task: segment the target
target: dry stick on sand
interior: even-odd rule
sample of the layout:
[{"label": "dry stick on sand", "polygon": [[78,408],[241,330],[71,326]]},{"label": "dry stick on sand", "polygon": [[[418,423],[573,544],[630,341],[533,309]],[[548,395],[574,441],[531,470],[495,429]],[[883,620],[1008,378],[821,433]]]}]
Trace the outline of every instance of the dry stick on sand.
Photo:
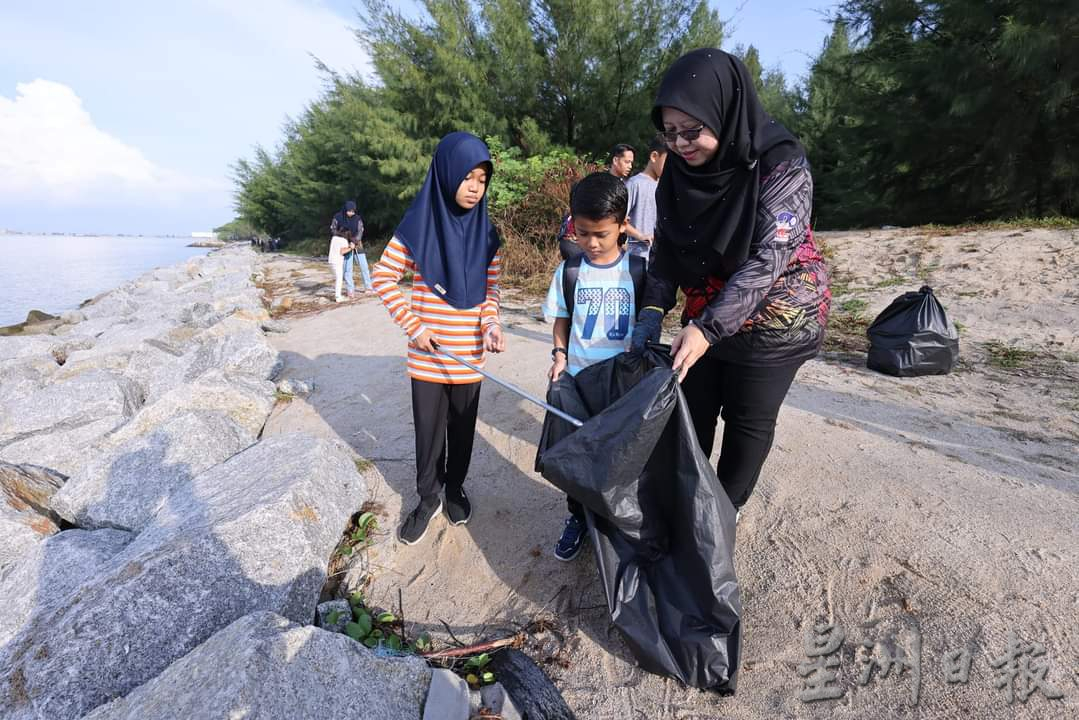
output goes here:
[{"label": "dry stick on sand", "polygon": [[511,637],[445,650],[420,653],[420,656],[429,659],[452,658],[465,657],[480,654],[507,647],[521,648],[524,643],[523,635],[519,633]]}]

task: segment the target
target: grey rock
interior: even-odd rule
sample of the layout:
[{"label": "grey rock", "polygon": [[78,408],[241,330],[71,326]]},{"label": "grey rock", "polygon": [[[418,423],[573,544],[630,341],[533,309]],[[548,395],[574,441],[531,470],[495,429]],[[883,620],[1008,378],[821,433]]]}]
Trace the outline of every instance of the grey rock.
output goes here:
[{"label": "grey rock", "polygon": [[23,359],[35,356],[41,356],[46,355],[56,340],[46,336],[34,335],[21,335],[10,337],[0,337],[0,362]]},{"label": "grey rock", "polygon": [[[328,561],[350,516],[364,502],[364,487],[347,447],[341,443],[294,433],[265,440],[177,488],[150,524],[101,571],[65,599],[62,608],[36,613],[0,653],[0,717],[17,720],[39,717],[37,709],[47,707],[51,717],[76,717],[145,683],[232,621],[257,610],[270,610],[298,622],[311,621],[325,577]],[[206,673],[227,680],[218,664],[206,664]],[[238,644],[227,642],[228,653],[237,653]],[[178,710],[166,716],[191,716]]]},{"label": "grey rock", "polygon": [[6,503],[0,503],[0,578],[4,577],[10,568],[29,553],[47,537],[59,531],[59,527],[49,519],[39,515],[15,510]]},{"label": "grey rock", "polygon": [[29,463],[46,466],[69,476],[82,463],[86,447],[125,422],[143,404],[142,390],[132,381],[102,370],[90,370],[75,377],[53,383],[22,398],[10,399],[0,405],[0,459],[16,464]]},{"label": "grey rock", "polygon": [[190,410],[174,416],[146,435],[133,436],[93,459],[71,477],[50,503],[51,508],[70,523],[83,528],[107,527],[141,531],[174,490],[200,473],[228,459],[254,442],[252,436],[226,415],[216,411]]},{"label": "grey rock", "polygon": [[27,315],[25,322],[27,324],[31,324],[40,323],[58,320],[60,317],[38,310],[30,310]]},{"label": "grey rock", "polygon": [[0,496],[9,508],[19,512],[40,514],[59,524],[60,518],[54,515],[49,506],[51,499],[67,480],[67,476],[49,469],[33,465],[16,465],[0,461]]},{"label": "grey rock", "polygon": [[97,296],[84,305],[80,309],[88,319],[107,318],[114,318],[133,315],[139,310],[139,306],[131,296],[130,291],[126,285]]},{"label": "grey rock", "polygon": [[248,374],[259,379],[271,379],[277,370],[278,362],[278,353],[269,343],[256,322],[239,317],[234,314],[201,333],[195,340],[199,345],[197,358],[194,364],[196,368],[215,369]]},{"label": "grey rock", "polygon": [[0,649],[11,640],[33,614],[62,603],[78,586],[91,578],[134,538],[131,533],[111,529],[96,531],[72,529],[51,536],[36,544],[0,579],[0,606],[5,609],[0,615]]},{"label": "grey rock", "polygon": [[314,380],[304,380],[292,378],[288,378],[277,382],[276,387],[279,393],[290,395],[297,397],[305,397],[311,394],[315,388]]},{"label": "grey rock", "polygon": [[367,718],[381,720],[418,720],[430,672],[419,658],[381,658],[349,638],[309,626],[304,628],[272,613],[260,612],[238,619],[144,685],[88,715],[86,720],[144,720],[148,718],[243,718],[247,720],[312,720],[324,718]]},{"label": "grey rock", "polygon": [[[329,632],[344,633],[346,624],[352,619],[351,606],[347,600],[339,599],[322,603],[317,606],[317,619],[319,627]],[[335,618],[332,623],[331,618]]]},{"label": "grey rock", "polygon": [[470,714],[470,693],[467,683],[452,671],[443,669],[434,669],[432,673],[428,693],[424,705],[422,720],[469,720]]},{"label": "grey rock", "polygon": [[183,323],[190,324],[196,327],[203,328],[207,328],[211,326],[221,319],[222,315],[214,309],[213,305],[208,302],[197,302],[181,310],[178,320]]},{"label": "grey rock", "polygon": [[50,347],[49,353],[59,367],[66,363],[70,356],[77,352],[91,349],[95,343],[94,339],[85,337],[75,337],[57,343]]},{"label": "grey rock", "polygon": [[522,716],[505,690],[500,683],[494,683],[480,688],[479,694],[479,701],[473,709],[476,716],[480,709],[486,710],[490,714],[503,720],[522,720]]},{"label": "grey rock", "polygon": [[85,321],[87,318],[83,312],[77,310],[65,311],[60,315],[60,319],[66,324],[76,324]]},{"label": "grey rock", "polygon": [[279,320],[267,320],[262,322],[261,328],[264,332],[281,334],[288,333],[290,329],[290,325],[286,322]]},{"label": "grey rock", "polygon": [[252,437],[258,437],[275,401],[273,383],[239,375],[230,375],[218,370],[211,370],[191,381],[177,386],[147,404],[127,423],[109,435],[107,439],[110,443],[119,444],[131,438],[147,434],[173,416],[184,410],[215,410],[225,414],[239,425]]}]

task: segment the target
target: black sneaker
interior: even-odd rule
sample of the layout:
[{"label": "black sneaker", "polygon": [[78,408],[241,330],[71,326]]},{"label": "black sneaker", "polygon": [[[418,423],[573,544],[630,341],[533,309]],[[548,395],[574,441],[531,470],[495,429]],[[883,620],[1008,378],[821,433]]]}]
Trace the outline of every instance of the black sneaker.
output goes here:
[{"label": "black sneaker", "polygon": [[585,532],[586,528],[584,522],[575,516],[570,516],[565,522],[565,527],[555,549],[554,555],[559,560],[567,562],[572,560],[579,554],[586,537]]},{"label": "black sneaker", "polygon": [[439,499],[434,506],[428,505],[421,501],[417,507],[408,515],[397,531],[397,538],[402,544],[413,545],[421,541],[427,532],[430,522],[442,509],[442,503]]},{"label": "black sneaker", "polygon": [[453,525],[462,525],[467,524],[471,517],[472,513],[472,507],[469,499],[463,487],[457,488],[445,487],[445,510],[450,523]]}]

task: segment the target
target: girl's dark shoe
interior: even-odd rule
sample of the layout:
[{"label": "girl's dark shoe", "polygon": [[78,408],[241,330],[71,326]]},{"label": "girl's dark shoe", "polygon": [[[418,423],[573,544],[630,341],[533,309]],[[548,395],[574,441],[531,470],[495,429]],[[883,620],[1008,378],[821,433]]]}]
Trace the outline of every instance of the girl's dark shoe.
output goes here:
[{"label": "girl's dark shoe", "polygon": [[442,509],[442,503],[437,499],[433,505],[421,501],[417,507],[408,515],[397,531],[397,538],[402,544],[413,545],[421,541],[428,530],[430,522]]},{"label": "girl's dark shoe", "polygon": [[451,524],[456,525],[462,525],[467,524],[471,517],[472,513],[472,507],[469,499],[463,487],[459,488],[452,488],[448,486],[445,489],[445,505],[446,513]]}]

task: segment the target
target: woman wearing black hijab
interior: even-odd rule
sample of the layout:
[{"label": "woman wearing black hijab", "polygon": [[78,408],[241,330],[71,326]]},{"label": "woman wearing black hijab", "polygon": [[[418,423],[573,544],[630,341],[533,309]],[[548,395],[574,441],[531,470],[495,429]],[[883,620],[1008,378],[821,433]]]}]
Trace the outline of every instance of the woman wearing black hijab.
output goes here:
[{"label": "woman wearing black hijab", "polygon": [[735,507],[740,509],[750,497],[772,443],[778,411],[799,367],[820,350],[830,302],[827,268],[811,234],[812,179],[803,148],[793,136],[764,112],[746,68],[737,58],[717,49],[700,49],[683,56],[670,67],[660,86],[651,118],[671,150],[656,192],[658,218],[653,257],[633,342],[636,349],[658,339],[662,318],[675,304],[678,287],[687,295],[682,328],[671,349],[702,450],[711,454],[719,415],[725,423],[717,473]]}]

